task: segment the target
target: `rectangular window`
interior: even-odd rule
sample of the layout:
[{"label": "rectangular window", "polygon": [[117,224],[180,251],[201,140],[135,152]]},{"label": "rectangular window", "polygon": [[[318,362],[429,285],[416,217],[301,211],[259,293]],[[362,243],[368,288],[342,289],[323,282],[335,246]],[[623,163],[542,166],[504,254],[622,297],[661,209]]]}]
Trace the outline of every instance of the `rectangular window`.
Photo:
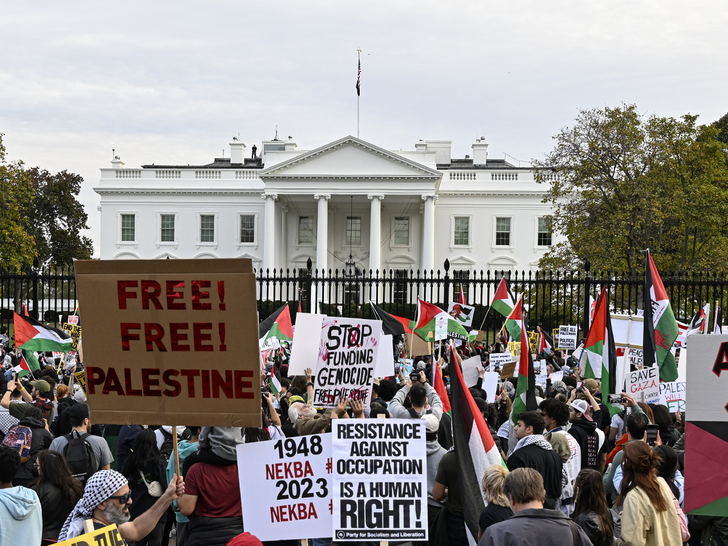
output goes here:
[{"label": "rectangular window", "polygon": [[215,215],[200,215],[200,242],[205,243],[215,243]]},{"label": "rectangular window", "polygon": [[399,269],[394,271],[395,282],[394,283],[393,303],[400,304],[407,304],[407,288],[408,274],[407,270]]},{"label": "rectangular window", "polygon": [[496,218],[496,237],[495,242],[496,246],[510,246],[510,238],[511,222],[511,218]]},{"label": "rectangular window", "polygon": [[304,216],[300,216],[299,219],[298,242],[300,244],[313,244],[313,218]]},{"label": "rectangular window", "polygon": [[160,217],[160,242],[175,242],[175,214],[161,214]]},{"label": "rectangular window", "polygon": [[461,290],[467,303],[469,300],[469,280],[471,271],[467,270],[454,270],[452,273],[453,297],[453,301],[458,301]]},{"label": "rectangular window", "polygon": [[469,245],[469,217],[454,217],[454,245],[467,246]]},{"label": "rectangular window", "polygon": [[395,217],[394,222],[394,244],[397,245],[408,246],[410,241],[409,238],[409,217]]},{"label": "rectangular window", "polygon": [[349,246],[350,245],[357,246],[361,245],[361,217],[347,217],[346,232],[346,245]]},{"label": "rectangular window", "polygon": [[255,215],[240,215],[240,243],[255,243]]},{"label": "rectangular window", "polygon": [[538,217],[538,223],[537,246],[551,246],[552,242],[551,232],[544,217]]},{"label": "rectangular window", "polygon": [[121,242],[135,242],[135,214],[121,214]]}]

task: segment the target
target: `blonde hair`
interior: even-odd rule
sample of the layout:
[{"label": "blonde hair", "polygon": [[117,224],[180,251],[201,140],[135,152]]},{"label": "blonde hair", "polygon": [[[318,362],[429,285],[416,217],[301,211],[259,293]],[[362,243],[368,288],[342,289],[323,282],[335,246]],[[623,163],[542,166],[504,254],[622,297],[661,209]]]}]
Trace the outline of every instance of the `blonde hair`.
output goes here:
[{"label": "blonde hair", "polygon": [[487,502],[506,507],[510,506],[508,499],[503,491],[503,487],[505,479],[509,472],[503,465],[494,464],[487,467],[483,473],[482,482],[482,486],[484,497]]}]

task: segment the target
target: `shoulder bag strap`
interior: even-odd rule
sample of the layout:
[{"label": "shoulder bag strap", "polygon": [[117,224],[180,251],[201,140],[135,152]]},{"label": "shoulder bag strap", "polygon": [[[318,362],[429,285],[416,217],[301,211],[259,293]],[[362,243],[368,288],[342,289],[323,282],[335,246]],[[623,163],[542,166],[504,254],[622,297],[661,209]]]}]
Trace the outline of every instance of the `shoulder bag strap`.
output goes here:
[{"label": "shoulder bag strap", "polygon": [[579,546],[580,543],[579,536],[576,523],[573,520],[569,519],[568,522],[569,525],[571,530],[573,541],[573,545],[575,546]]}]

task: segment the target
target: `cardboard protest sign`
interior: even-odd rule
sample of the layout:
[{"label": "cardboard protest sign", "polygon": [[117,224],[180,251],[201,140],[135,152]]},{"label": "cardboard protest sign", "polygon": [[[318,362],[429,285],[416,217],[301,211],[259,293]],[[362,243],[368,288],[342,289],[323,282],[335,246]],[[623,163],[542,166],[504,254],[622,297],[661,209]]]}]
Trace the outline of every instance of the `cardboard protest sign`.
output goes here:
[{"label": "cardboard protest sign", "polygon": [[76,537],[71,539],[56,543],[56,546],[81,546],[102,545],[109,546],[126,544],[119,533],[116,523]]},{"label": "cardboard protest sign", "polygon": [[78,345],[81,338],[81,327],[75,324],[68,322],[70,323],[62,323],[62,329],[66,331],[70,335],[72,340],[71,345],[72,350],[75,351],[78,349]]},{"label": "cardboard protest sign", "polygon": [[322,323],[314,385],[313,403],[315,407],[335,407],[339,398],[355,397],[363,401],[367,408],[371,398],[374,373],[377,363],[381,332],[381,321],[352,318],[325,317]]},{"label": "cardboard protest sign", "polygon": [[261,423],[260,370],[255,276],[249,259],[213,260],[75,261],[77,287],[80,304],[84,311],[84,345],[88,399],[95,421],[111,424],[175,424],[259,427]]},{"label": "cardboard protest sign", "polygon": [[420,419],[336,420],[332,421],[333,477],[333,536],[335,541],[428,541],[427,495],[427,471],[424,421]]},{"label": "cardboard protest sign", "polygon": [[643,349],[630,347],[626,350],[625,355],[627,362],[629,370],[632,371],[642,368],[644,363],[643,354]]},{"label": "cardboard protest sign", "polygon": [[331,433],[283,439],[275,441],[248,443],[237,446],[238,467],[246,471],[239,473],[241,501],[245,518],[245,529],[263,541],[288,540],[297,540],[330,533],[333,524],[332,513],[330,476],[332,469]]},{"label": "cardboard protest sign", "polygon": [[405,339],[405,348],[409,356],[414,357],[416,356],[431,355],[432,352],[430,343],[423,340],[416,334],[406,333],[404,337]]},{"label": "cardboard protest sign", "polygon": [[78,325],[79,323],[79,316],[77,315],[69,315],[67,320],[68,324],[73,325]]},{"label": "cardboard protest sign", "polygon": [[539,334],[536,330],[536,332],[528,332],[529,343],[530,351],[534,354],[538,353],[539,338]]},{"label": "cardboard protest sign", "polygon": [[577,326],[567,325],[560,325],[558,339],[558,348],[562,350],[572,350],[576,349],[577,343]]},{"label": "cardboard protest sign", "polygon": [[688,354],[686,390],[686,430],[685,475],[691,477],[685,484],[684,511],[699,515],[725,516],[728,512],[728,466],[725,461],[728,450],[728,335],[690,335],[689,340],[690,350]]},{"label": "cardboard protest sign", "polygon": [[521,352],[521,342],[509,342],[508,345],[508,349],[510,353],[513,357],[517,357],[520,356]]},{"label": "cardboard protest sign", "polygon": [[489,361],[491,365],[491,370],[496,366],[501,367],[512,362],[513,361],[513,357],[509,351],[505,353],[491,353],[489,356]]},{"label": "cardboard protest sign", "polygon": [[506,379],[510,378],[515,376],[515,371],[517,362],[513,362],[506,364],[502,367],[501,372],[501,378]]},{"label": "cardboard protest sign", "polygon": [[659,383],[659,368],[656,366],[646,368],[628,373],[627,378],[626,392],[638,401],[642,401],[646,403],[656,403],[659,399],[660,392]]},{"label": "cardboard protest sign", "polygon": [[450,302],[448,310],[448,314],[467,328],[471,326],[472,324],[475,313],[475,308],[476,307],[456,302]]},{"label": "cardboard protest sign", "polygon": [[659,404],[666,405],[671,413],[679,412],[685,412],[685,406],[686,382],[677,381],[673,382],[666,382],[660,383],[660,397]]}]

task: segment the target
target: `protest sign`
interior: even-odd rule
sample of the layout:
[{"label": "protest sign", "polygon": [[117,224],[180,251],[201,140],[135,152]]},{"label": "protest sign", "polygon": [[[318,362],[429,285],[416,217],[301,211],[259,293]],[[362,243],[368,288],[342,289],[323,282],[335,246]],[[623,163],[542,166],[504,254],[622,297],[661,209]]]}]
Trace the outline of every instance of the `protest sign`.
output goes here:
[{"label": "protest sign", "polygon": [[71,345],[71,349],[75,352],[78,348],[78,344],[80,340],[82,331],[80,326],[72,323],[62,323],[62,329],[66,331],[70,335],[72,340]]},{"label": "protest sign", "polygon": [[489,356],[489,361],[491,366],[491,370],[493,370],[495,365],[501,367],[512,362],[513,361],[513,357],[509,351],[505,353],[491,353]]},{"label": "protest sign", "polygon": [[78,325],[79,323],[79,316],[77,315],[68,315],[68,319],[67,320],[68,324],[73,325]]},{"label": "protest sign", "polygon": [[482,388],[485,392],[487,397],[487,402],[494,403],[496,399],[496,393],[498,384],[498,380],[501,375],[496,372],[485,372],[483,377]]},{"label": "protest sign", "polygon": [[331,433],[283,439],[275,441],[248,443],[237,446],[238,467],[246,471],[239,473],[241,502],[245,519],[245,529],[263,541],[288,540],[302,539],[329,533],[332,527],[330,475],[332,471]]},{"label": "protest sign", "polygon": [[548,377],[551,379],[552,383],[556,381],[563,381],[563,371],[558,371],[560,372],[552,372],[550,376]]},{"label": "protest sign", "polygon": [[536,332],[528,332],[529,343],[530,351],[534,354],[538,353],[539,339],[539,334],[536,330]]},{"label": "protest sign", "polygon": [[86,396],[88,396],[88,394],[86,386],[86,375],[85,371],[86,370],[74,373],[74,376],[76,381],[83,391]]},{"label": "protest sign", "polygon": [[507,379],[516,375],[516,368],[517,362],[512,362],[507,364],[503,365],[501,372],[501,376],[503,379]]},{"label": "protest sign", "polygon": [[394,359],[393,336],[389,334],[381,334],[380,349],[377,353],[377,359],[373,377],[389,377],[394,375]]},{"label": "protest sign", "polygon": [[337,419],[332,422],[333,478],[333,536],[335,541],[428,541],[427,495],[427,471],[424,421],[420,419],[346,420]]},{"label": "protest sign", "polygon": [[335,407],[339,398],[353,397],[362,400],[367,408],[371,398],[374,373],[377,362],[381,333],[381,321],[352,318],[324,317],[319,337],[320,341],[314,383],[313,404],[317,407]]},{"label": "protest sign", "polygon": [[659,403],[668,407],[669,411],[673,413],[680,411],[685,412],[685,404],[686,382],[676,381],[674,382],[666,382],[660,383],[660,398]]},{"label": "protest sign", "polygon": [[435,331],[435,341],[446,339],[448,336],[448,317],[443,314],[436,316]]},{"label": "protest sign", "polygon": [[418,335],[410,333],[406,333],[404,337],[405,341],[405,348],[408,355],[412,357],[432,354],[431,346],[429,342],[422,340]]},{"label": "protest sign", "polygon": [[292,344],[289,368],[288,373],[289,377],[293,377],[297,375],[305,375],[305,368],[312,368],[311,364],[318,353],[320,344],[322,323],[325,316],[321,314],[301,313],[296,313],[296,327]]},{"label": "protest sign", "polygon": [[455,302],[450,302],[448,310],[448,314],[465,327],[467,328],[471,326],[475,312],[475,307],[468,305]]},{"label": "protest sign", "polygon": [[577,326],[567,325],[560,325],[558,339],[558,348],[562,350],[572,350],[576,349],[577,343]]},{"label": "protest sign", "polygon": [[639,348],[633,348],[631,347],[626,350],[625,356],[626,354],[627,363],[629,370],[632,371],[642,368],[644,363],[643,356],[643,349]]},{"label": "protest sign", "polygon": [[109,546],[126,544],[119,533],[116,523],[97,530],[61,542],[57,542],[55,546],[83,546],[100,545]]},{"label": "protest sign", "polygon": [[728,466],[725,461],[728,450],[728,335],[694,335],[689,336],[690,350],[688,354],[686,389],[686,429],[685,475],[694,477],[685,482],[685,493],[684,510],[697,515],[720,516],[728,515]]},{"label": "protest sign", "polygon": [[514,357],[520,356],[521,352],[521,342],[509,342],[508,345],[508,349],[511,355]]},{"label": "protest sign", "polygon": [[480,355],[475,356],[462,361],[461,369],[462,369],[463,378],[467,387],[472,387],[476,385],[479,377],[479,370],[482,369],[482,361]]},{"label": "protest sign", "polygon": [[216,260],[151,260],[75,261],[79,302],[84,311],[84,344],[88,401],[95,420],[109,424],[175,424],[259,427],[261,422],[260,368],[255,277],[250,259],[220,259]]},{"label": "protest sign", "polygon": [[660,392],[659,383],[659,368],[655,366],[650,367],[628,373],[627,378],[627,388],[626,392],[638,401],[642,401],[646,403],[656,403],[659,399]]}]

